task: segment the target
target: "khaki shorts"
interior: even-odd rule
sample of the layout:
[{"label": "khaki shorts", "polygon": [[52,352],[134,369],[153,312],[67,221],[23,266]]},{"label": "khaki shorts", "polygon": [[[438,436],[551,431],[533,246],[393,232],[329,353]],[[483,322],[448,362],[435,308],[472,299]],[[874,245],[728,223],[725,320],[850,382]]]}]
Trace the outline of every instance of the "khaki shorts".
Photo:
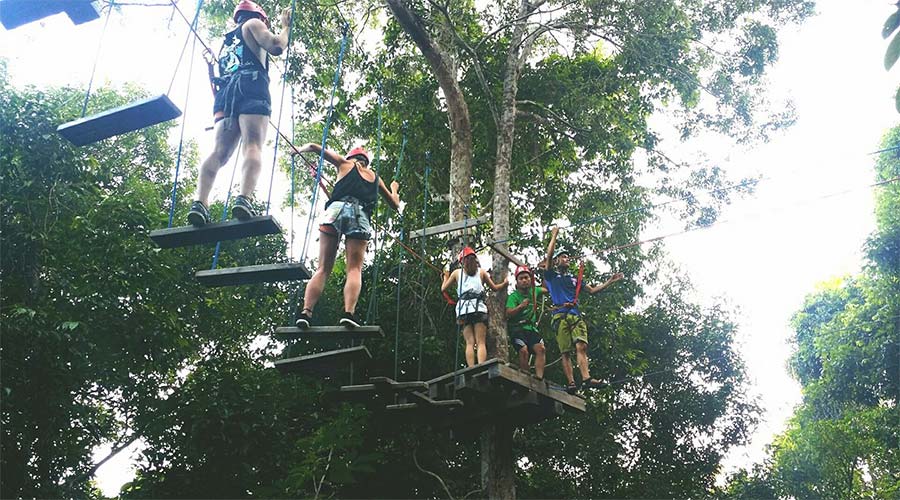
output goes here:
[{"label": "khaki shorts", "polygon": [[583,318],[579,315],[569,314],[564,312],[553,315],[551,321],[551,327],[556,336],[558,345],[561,353],[567,353],[575,350],[575,343],[579,341],[588,344],[588,330],[587,325]]}]

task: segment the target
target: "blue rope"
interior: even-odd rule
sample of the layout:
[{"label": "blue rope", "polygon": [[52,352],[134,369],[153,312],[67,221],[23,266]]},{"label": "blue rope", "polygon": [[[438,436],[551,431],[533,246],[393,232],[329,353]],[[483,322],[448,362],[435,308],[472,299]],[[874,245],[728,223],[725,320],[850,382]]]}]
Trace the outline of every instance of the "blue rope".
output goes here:
[{"label": "blue rope", "polygon": [[[168,222],[168,227],[171,228],[173,224],[177,198],[178,182],[182,157],[184,141],[184,136],[186,127],[189,98],[191,85],[191,75],[193,67],[197,39],[196,36],[193,40],[191,55],[189,62],[188,79],[185,97],[185,104],[182,119],[178,149],[176,157],[176,169],[174,177]],[[193,22],[194,28],[198,23],[202,5],[204,0],[198,0],[197,8]],[[190,38],[190,31],[188,35]]]},{"label": "blue rope", "polygon": [[[423,235],[421,239],[420,249],[421,255],[425,255],[425,240],[424,231],[427,226],[428,185],[428,180],[431,169],[430,165],[431,161],[431,152],[426,150],[425,157],[424,195],[423,202],[422,223],[423,225]],[[422,304],[420,308],[419,321],[419,334],[418,357],[418,376],[417,380],[421,380],[422,376],[423,337],[424,319],[425,295],[423,292],[422,297]]]},{"label": "blue rope", "polygon": [[[285,93],[287,81],[287,71],[290,51],[293,39],[291,25],[288,28],[288,41],[287,48],[285,52],[285,68],[282,79],[283,81],[279,109],[279,115],[276,124],[276,137],[273,155],[272,167],[266,207],[266,215],[270,213],[271,198],[274,181],[275,170],[277,162],[277,154],[280,141],[280,125],[283,112],[283,101]],[[291,11],[291,24],[293,24],[295,10],[296,0],[292,0]]]},{"label": "blue rope", "polygon": [[[293,253],[295,240],[294,221],[295,195],[295,185],[296,155],[291,154],[291,176],[290,219],[290,236],[289,257],[290,261],[293,261]],[[292,85],[291,92],[291,143],[295,144],[295,134],[296,130],[295,117],[295,102],[294,89]]]},{"label": "blue rope", "polygon": [[367,312],[366,322],[370,324],[377,316],[377,306],[376,293],[380,271],[380,254],[378,251],[378,230],[377,219],[380,195],[379,183],[380,179],[381,163],[382,118],[383,99],[381,83],[378,81],[377,120],[376,149],[375,162],[375,180],[376,198],[373,210],[372,224],[373,226],[373,250],[375,253],[375,259],[372,284]]},{"label": "blue rope", "polygon": [[345,54],[349,31],[349,24],[345,23],[342,29],[343,38],[341,43],[338,61],[334,77],[328,112],[322,138],[321,151],[319,157],[315,181],[313,191],[311,198],[311,207],[309,212],[305,239],[302,251],[301,262],[306,260],[309,243],[311,236],[318,191],[315,186],[318,186],[321,181],[325,150],[327,146],[327,140],[333,116],[334,106],[334,100],[341,73],[342,62]]},{"label": "blue rope", "polygon": [[[226,198],[221,219],[221,223],[227,221],[228,207],[230,202],[235,175],[240,156],[240,147],[242,144],[242,139],[238,146],[238,152],[236,155],[231,177],[229,183],[229,187]],[[211,269],[216,269],[220,252],[221,245],[221,241],[217,242]]]},{"label": "blue rope", "polygon": [[[394,372],[394,379],[399,381],[399,336],[401,289],[400,284],[401,280],[402,262],[402,258],[398,257],[396,297],[397,297],[395,324],[395,349]],[[394,173],[394,180],[400,181],[401,166],[407,141],[407,133],[408,123],[404,120],[402,130],[403,130],[401,146],[397,166]],[[404,223],[404,216],[401,211],[400,218],[400,228],[399,241],[403,242],[405,238]]]},{"label": "blue rope", "polygon": [[102,45],[107,29],[108,24],[112,13],[115,2],[115,0],[110,0],[109,9],[102,30],[91,74],[86,92],[85,99],[83,104],[81,116],[85,116],[94,79],[101,51]]}]

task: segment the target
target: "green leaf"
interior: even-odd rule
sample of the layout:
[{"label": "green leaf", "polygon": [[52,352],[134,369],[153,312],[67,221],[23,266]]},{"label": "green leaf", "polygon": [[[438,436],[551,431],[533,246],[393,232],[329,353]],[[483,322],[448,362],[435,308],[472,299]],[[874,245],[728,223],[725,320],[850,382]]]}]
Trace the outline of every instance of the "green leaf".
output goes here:
[{"label": "green leaf", "polygon": [[890,43],[886,52],[884,62],[886,70],[890,70],[900,56],[900,33],[894,36],[894,37]]},{"label": "green leaf", "polygon": [[884,25],[882,32],[882,38],[887,39],[900,25],[900,9],[888,17]]}]

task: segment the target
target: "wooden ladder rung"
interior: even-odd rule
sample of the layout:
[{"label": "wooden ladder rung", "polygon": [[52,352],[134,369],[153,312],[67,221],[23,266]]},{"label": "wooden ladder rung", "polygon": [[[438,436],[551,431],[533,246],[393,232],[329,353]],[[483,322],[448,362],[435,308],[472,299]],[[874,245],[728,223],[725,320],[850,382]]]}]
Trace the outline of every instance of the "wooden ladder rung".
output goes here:
[{"label": "wooden ladder rung", "polygon": [[251,284],[306,280],[310,278],[311,274],[301,263],[279,263],[277,264],[269,264],[207,270],[197,272],[195,276],[200,283],[210,287],[235,286]]},{"label": "wooden ladder rung", "polygon": [[114,136],[141,129],[179,117],[183,113],[166,95],[162,94],[154,97],[138,100],[122,106],[62,124],[56,129],[59,134],[77,146],[82,146]]},{"label": "wooden ladder rung", "polygon": [[288,340],[307,339],[340,341],[345,340],[357,340],[380,339],[384,339],[384,333],[380,326],[375,325],[371,326],[362,326],[354,328],[349,328],[342,325],[336,325],[334,326],[312,326],[308,328],[288,327],[280,327],[275,329],[275,336],[280,340]]},{"label": "wooden ladder rung", "polygon": [[245,221],[234,219],[223,222],[213,223],[198,227],[192,226],[184,226],[155,230],[150,233],[150,237],[160,248],[172,248],[239,239],[257,236],[282,233],[282,229],[278,222],[270,215],[251,217]]}]

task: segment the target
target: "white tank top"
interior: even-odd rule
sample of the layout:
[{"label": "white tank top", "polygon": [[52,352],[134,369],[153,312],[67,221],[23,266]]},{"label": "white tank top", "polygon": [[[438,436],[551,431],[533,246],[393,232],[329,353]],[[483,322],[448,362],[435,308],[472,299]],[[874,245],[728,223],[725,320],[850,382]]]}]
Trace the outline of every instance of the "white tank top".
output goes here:
[{"label": "white tank top", "polygon": [[[487,313],[487,307],[484,298],[485,289],[481,279],[481,269],[473,276],[469,276],[463,269],[460,269],[460,276],[457,290],[459,298],[456,307],[457,317],[467,314],[478,312]],[[480,296],[476,298],[465,299],[466,296]]]}]

